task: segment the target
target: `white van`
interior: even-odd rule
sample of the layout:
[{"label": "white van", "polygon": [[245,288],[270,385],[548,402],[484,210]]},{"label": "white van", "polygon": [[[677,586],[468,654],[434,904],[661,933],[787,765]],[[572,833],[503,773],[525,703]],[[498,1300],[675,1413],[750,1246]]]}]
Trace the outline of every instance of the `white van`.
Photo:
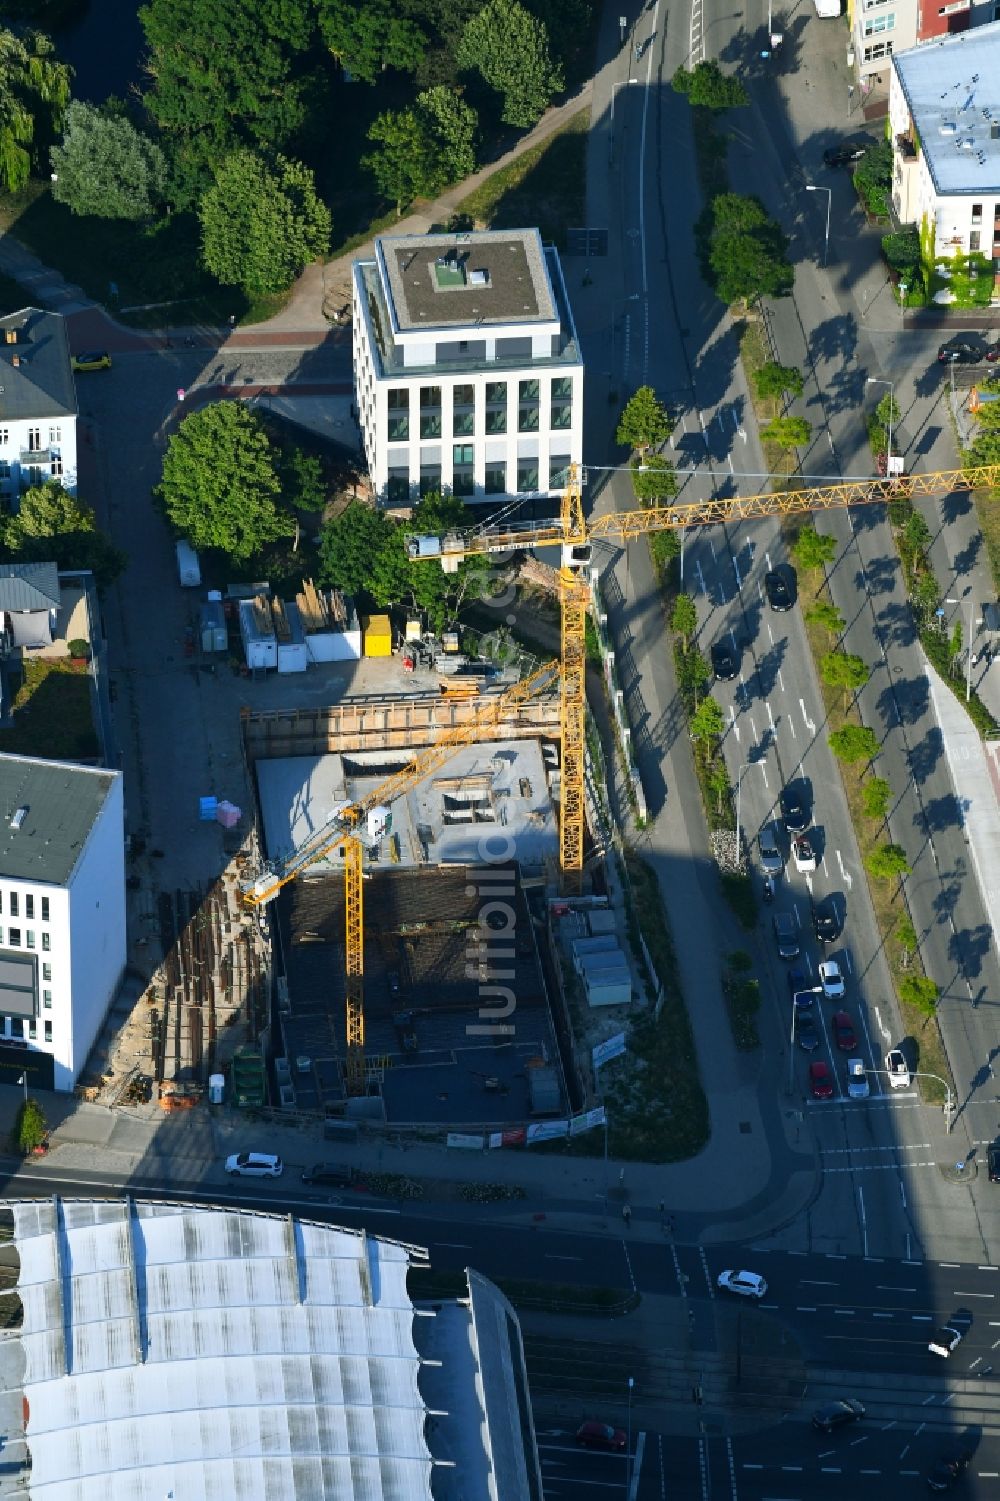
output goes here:
[{"label": "white van", "polygon": [[254,1152],[245,1152],[227,1157],[224,1170],[229,1174],[254,1177],[280,1177],[283,1171],[282,1159],[277,1155]]},{"label": "white van", "polygon": [[183,540],[178,540],[176,544],[176,554],[180,583],[182,587],[199,587],[201,583],[201,576],[198,555],[188,542]]}]

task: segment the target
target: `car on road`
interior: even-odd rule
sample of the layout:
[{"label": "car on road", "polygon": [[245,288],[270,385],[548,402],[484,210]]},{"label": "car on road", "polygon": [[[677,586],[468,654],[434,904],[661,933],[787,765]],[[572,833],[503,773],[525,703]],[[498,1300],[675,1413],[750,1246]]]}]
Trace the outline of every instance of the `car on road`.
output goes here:
[{"label": "car on road", "polygon": [[976,364],[981,362],[984,356],[980,346],[967,338],[954,337],[939,346],[937,358],[939,362],[953,364]]},{"label": "car on road", "polygon": [[828,898],[813,907],[812,912],[813,929],[817,941],[823,944],[827,944],[836,941],[841,931],[841,923],[835,906],[832,900]]},{"label": "car on road", "polygon": [[719,1274],[716,1285],[721,1289],[742,1296],[760,1299],[764,1297],[767,1291],[767,1283],[762,1275],[748,1271],[726,1270]]},{"label": "car on road", "polygon": [[355,1174],[353,1168],[327,1163],[318,1163],[302,1172],[301,1179],[303,1184],[311,1186],[348,1187],[354,1182]]},{"label": "car on road", "polygon": [[773,917],[773,926],[778,948],[779,956],[783,959],[789,960],[797,958],[800,952],[800,947],[797,924],[792,914],[784,911],[775,913]]},{"label": "car on road", "polygon": [[283,1163],[280,1157],[273,1154],[254,1152],[245,1152],[229,1156],[225,1162],[225,1171],[230,1174],[248,1177],[279,1177],[283,1172]]},{"label": "car on road", "polygon": [[953,1353],[964,1337],[964,1331],[954,1325],[946,1325],[935,1331],[928,1344],[928,1351],[946,1359]]},{"label": "car on road", "polygon": [[797,1012],[795,1020],[795,1033],[798,1044],[804,1051],[811,1052],[816,1051],[820,1044],[820,1036],[815,1017],[812,1013],[806,1010]]},{"label": "car on road", "polygon": [[784,868],[784,859],[775,828],[770,822],[762,827],[758,838],[761,866],[764,872],[771,875],[780,875]]},{"label": "car on road", "polygon": [[112,357],[107,351],[89,351],[71,356],[71,367],[74,372],[94,371],[112,368]]},{"label": "car on road", "polygon": [[812,1427],[829,1434],[837,1429],[853,1424],[865,1416],[866,1409],[859,1400],[852,1398],[842,1398],[828,1403],[816,1410],[812,1416]]},{"label": "car on road", "polygon": [[797,1009],[806,1009],[812,1007],[814,1000],[814,990],[801,966],[795,965],[788,971],[786,977],[790,996]]},{"label": "car on road", "polygon": [[838,1011],[833,1016],[832,1023],[836,1044],[839,1050],[851,1053],[857,1046],[857,1041],[852,1021],[847,1011]]},{"label": "car on road", "polygon": [[911,1080],[910,1070],[904,1055],[900,1049],[892,1049],[886,1054],[885,1065],[891,1088],[896,1089],[909,1087]]},{"label": "car on road", "polygon": [[824,996],[828,999],[842,999],[846,993],[846,984],[839,964],[833,960],[822,960],[818,967],[819,980],[822,987]]},{"label": "car on road", "polygon": [[599,1449],[615,1452],[622,1452],[626,1449],[627,1439],[626,1431],[597,1420],[586,1420],[580,1426],[575,1434],[576,1441],[581,1447]]},{"label": "car on road", "polygon": [[796,870],[800,873],[810,873],[815,872],[817,865],[815,849],[809,839],[804,836],[801,836],[792,841],[792,852]]},{"label": "car on road", "polygon": [[861,1058],[854,1057],[847,1060],[847,1090],[849,1098],[860,1099],[869,1097],[870,1087],[864,1062]]},{"label": "car on road", "polygon": [[783,790],[780,800],[782,817],[787,831],[792,835],[804,833],[810,826],[812,819],[809,803],[802,791],[796,787],[788,787]]},{"label": "car on road", "polygon": [[790,610],[795,602],[794,576],[789,569],[781,568],[767,572],[764,579],[764,590],[769,606],[773,611],[782,612]]},{"label": "car on road", "polygon": [[867,144],[858,142],[852,143],[848,142],[836,147],[827,148],[823,153],[823,162],[826,167],[833,168],[839,168],[853,165],[862,159],[868,148]]},{"label": "car on road", "polygon": [[720,681],[730,681],[736,678],[739,672],[741,657],[739,652],[730,641],[720,640],[714,643],[711,649],[711,662],[716,679]]},{"label": "car on road", "polygon": [[1000,1142],[994,1141],[988,1148],[987,1154],[988,1174],[989,1182],[1000,1183]]},{"label": "car on road", "polygon": [[811,1063],[809,1067],[809,1081],[812,1097],[818,1100],[833,1098],[834,1086],[829,1066],[820,1059]]},{"label": "car on road", "polygon": [[926,1474],[926,1482],[928,1489],[938,1493],[945,1492],[953,1488],[967,1468],[973,1456],[971,1451],[963,1449],[952,1453],[939,1459]]}]

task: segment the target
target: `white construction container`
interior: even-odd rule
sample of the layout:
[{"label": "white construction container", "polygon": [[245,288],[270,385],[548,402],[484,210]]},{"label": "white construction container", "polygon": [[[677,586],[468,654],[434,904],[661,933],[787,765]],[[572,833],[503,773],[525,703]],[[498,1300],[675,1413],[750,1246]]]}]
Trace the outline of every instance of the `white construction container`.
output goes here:
[{"label": "white construction container", "polygon": [[265,607],[267,603],[254,600],[241,600],[239,606],[240,629],[247,666],[253,671],[277,668],[277,642],[269,609]]},{"label": "white construction container", "polygon": [[226,651],[228,644],[228,631],[222,602],[210,600],[200,608],[200,626],[201,648],[204,653],[214,653]]},{"label": "white construction container", "polygon": [[188,542],[183,540],[177,540],[175,548],[180,583],[182,587],[200,587],[201,583],[200,563],[196,552]]},{"label": "white construction container", "polygon": [[283,607],[289,639],[279,639],[277,643],[277,669],[279,674],[292,674],[306,671],[309,661],[305,635],[297,606],[293,603],[284,602]]}]

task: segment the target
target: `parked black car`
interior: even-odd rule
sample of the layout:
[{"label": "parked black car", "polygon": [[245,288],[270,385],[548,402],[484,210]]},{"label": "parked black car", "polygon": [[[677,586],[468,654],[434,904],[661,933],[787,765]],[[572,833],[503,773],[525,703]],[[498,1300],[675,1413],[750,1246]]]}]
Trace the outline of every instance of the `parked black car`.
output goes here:
[{"label": "parked black car", "polygon": [[927,1474],[926,1481],[929,1490],[936,1492],[945,1492],[953,1487],[967,1468],[973,1456],[969,1450],[960,1450],[937,1461]]},{"label": "parked black car", "polygon": [[958,364],[978,364],[984,359],[984,353],[980,346],[967,338],[955,337],[940,345],[938,352],[938,361],[943,363]]},{"label": "parked black car", "polygon": [[817,940],[823,944],[828,944],[837,940],[841,931],[841,922],[835,906],[832,900],[828,898],[813,907],[812,916],[814,933]]},{"label": "parked black car", "polygon": [[720,639],[711,647],[711,660],[716,679],[722,681],[729,681],[737,677],[740,666],[741,655],[728,641]]},{"label": "parked black car", "polygon": [[355,1172],[353,1168],[327,1163],[318,1163],[303,1172],[301,1180],[303,1184],[311,1186],[323,1186],[341,1188],[349,1187],[355,1181]]},{"label": "parked black car", "polygon": [[789,568],[781,567],[766,573],[764,580],[764,588],[770,609],[779,612],[788,611],[794,606],[796,594],[794,572]]},{"label": "parked black car", "polygon": [[864,156],[868,148],[865,143],[844,143],[839,146],[826,149],[823,154],[824,165],[831,168],[840,168],[855,164]]},{"label": "parked black car", "polygon": [[865,1408],[861,1402],[853,1398],[842,1398],[826,1404],[813,1413],[812,1423],[815,1428],[823,1432],[829,1433],[841,1427],[854,1423],[865,1416]]}]

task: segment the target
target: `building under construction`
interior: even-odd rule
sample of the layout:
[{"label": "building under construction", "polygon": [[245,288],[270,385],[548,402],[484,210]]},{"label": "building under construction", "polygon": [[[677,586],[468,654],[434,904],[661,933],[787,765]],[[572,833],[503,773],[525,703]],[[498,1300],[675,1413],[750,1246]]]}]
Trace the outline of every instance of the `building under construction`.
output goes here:
[{"label": "building under construction", "polygon": [[[299,1110],[381,1116],[395,1123],[504,1125],[557,1114],[565,1109],[565,1093],[536,928],[522,882],[541,886],[558,864],[559,839],[554,800],[559,788],[558,705],[549,698],[518,704],[493,728],[494,740],[458,747],[442,767],[393,798],[385,827],[365,841],[363,1001],[365,1092],[349,1101],[346,1075],[347,951],[343,845],[336,843],[284,890],[276,905],[275,1087],[282,1102]],[[297,716],[253,715],[244,720],[245,746],[255,774],[266,855],[280,863],[317,833],[338,809],[363,797],[445,729],[475,715],[477,705],[434,696],[304,711]]]}]

